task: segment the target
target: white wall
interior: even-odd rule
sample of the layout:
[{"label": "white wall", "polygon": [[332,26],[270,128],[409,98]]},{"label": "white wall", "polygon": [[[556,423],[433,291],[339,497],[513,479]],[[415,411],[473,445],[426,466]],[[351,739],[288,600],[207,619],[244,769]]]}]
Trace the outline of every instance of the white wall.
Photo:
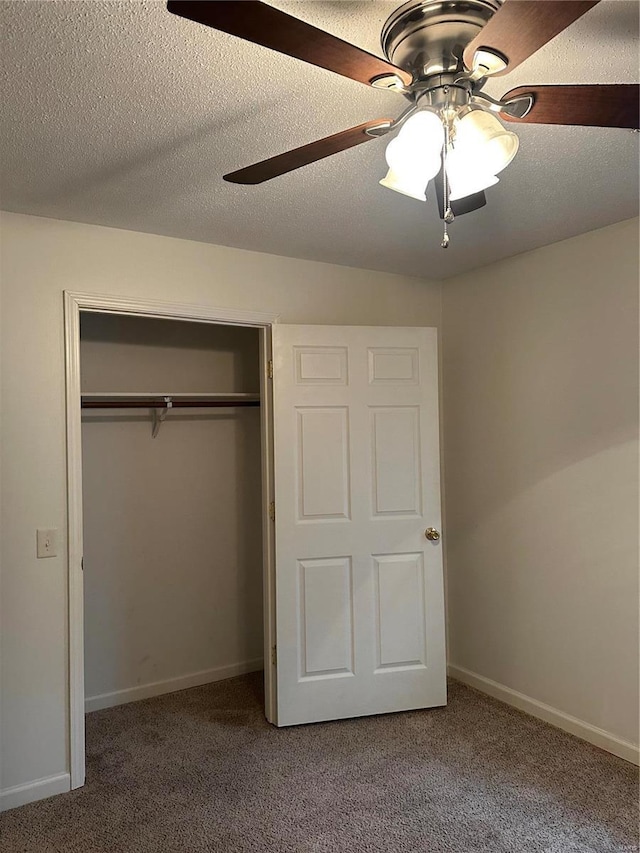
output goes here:
[{"label": "white wall", "polygon": [[444,367],[443,371],[450,663],[520,692],[630,742],[638,743],[638,220],[632,220],[543,248],[443,283]]},{"label": "white wall", "polygon": [[[83,466],[85,696],[90,710],[262,668],[262,592],[260,416],[259,408],[178,409],[171,411],[156,438],[152,438],[148,409],[84,409],[82,432]],[[87,313],[81,319],[81,379],[84,392],[202,393],[260,392],[258,329]]]},{"label": "white wall", "polygon": [[[0,215],[2,308],[2,457],[2,614],[1,721],[2,789],[64,774],[55,784],[64,786],[68,763],[67,626],[65,537],[66,519],[64,373],[62,291],[67,289],[280,313],[282,322],[342,324],[440,325],[440,285],[412,278],[285,258],[112,229],[13,214]],[[57,558],[35,559],[35,528],[52,526],[61,529],[61,551]],[[57,789],[45,784],[40,792]]]}]

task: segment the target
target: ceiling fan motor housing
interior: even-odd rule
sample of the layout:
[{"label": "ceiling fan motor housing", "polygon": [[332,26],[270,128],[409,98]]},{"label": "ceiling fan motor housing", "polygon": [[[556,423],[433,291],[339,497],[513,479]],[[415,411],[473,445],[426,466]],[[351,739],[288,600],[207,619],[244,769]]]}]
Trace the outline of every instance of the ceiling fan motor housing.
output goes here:
[{"label": "ceiling fan motor housing", "polygon": [[381,36],[382,49],[390,62],[412,74],[415,81],[423,81],[438,75],[455,74],[464,71],[463,53],[465,48],[477,35],[502,4],[502,0],[409,0],[395,11],[385,22]]}]

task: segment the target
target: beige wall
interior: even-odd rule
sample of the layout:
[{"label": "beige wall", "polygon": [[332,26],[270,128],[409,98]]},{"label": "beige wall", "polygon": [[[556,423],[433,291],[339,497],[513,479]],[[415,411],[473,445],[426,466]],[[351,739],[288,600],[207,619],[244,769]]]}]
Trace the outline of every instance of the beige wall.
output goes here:
[{"label": "beige wall", "polygon": [[444,368],[443,372],[450,662],[543,702],[630,742],[638,742],[638,220],[625,222],[531,252],[443,283]]},{"label": "beige wall", "polygon": [[[284,323],[440,325],[440,285],[400,276],[290,259],[162,237],[13,214],[1,214],[2,351],[2,543],[2,651],[1,742],[3,790],[68,771],[67,626],[65,536],[66,523],[64,373],[62,291],[66,289],[279,313]],[[34,552],[36,527],[58,527],[62,533],[60,553],[55,559],[37,560]]]},{"label": "beige wall", "polygon": [[[84,638],[86,698],[89,710],[189,686],[196,674],[200,684],[262,667],[261,433],[259,408],[173,409],[154,439],[148,409],[84,409],[82,421]],[[258,329],[91,313],[81,316],[81,383],[84,392],[203,393],[260,392]]]},{"label": "beige wall", "polygon": [[[637,740],[638,540],[637,473],[637,233],[638,221],[620,224],[523,255],[441,284],[446,328],[444,393],[450,657],[453,663],[519,691],[626,739]],[[67,771],[67,707],[66,564],[64,534],[58,558],[35,559],[35,528],[55,526],[65,533],[66,515],[62,290],[67,289],[280,313],[282,322],[339,324],[440,325],[440,283],[264,255],[167,238],[5,213],[0,218],[2,306],[2,538],[1,787],[5,789]]]}]

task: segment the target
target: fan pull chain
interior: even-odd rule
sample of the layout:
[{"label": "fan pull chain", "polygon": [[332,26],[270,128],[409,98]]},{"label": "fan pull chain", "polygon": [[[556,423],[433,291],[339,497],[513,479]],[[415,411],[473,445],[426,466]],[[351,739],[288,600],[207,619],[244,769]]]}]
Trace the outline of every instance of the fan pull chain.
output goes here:
[{"label": "fan pull chain", "polygon": [[443,166],[443,207],[444,211],[443,224],[443,238],[440,246],[444,249],[448,248],[450,241],[448,230],[448,225],[454,221],[454,215],[450,203],[450,190],[447,172],[446,165],[450,144],[450,127],[448,119],[444,123],[445,136]]},{"label": "fan pull chain", "polygon": [[[443,224],[443,238],[441,242],[441,247],[444,249],[448,248],[450,240],[448,232],[448,228],[446,218]],[[446,196],[446,189],[445,191],[445,198]]]}]

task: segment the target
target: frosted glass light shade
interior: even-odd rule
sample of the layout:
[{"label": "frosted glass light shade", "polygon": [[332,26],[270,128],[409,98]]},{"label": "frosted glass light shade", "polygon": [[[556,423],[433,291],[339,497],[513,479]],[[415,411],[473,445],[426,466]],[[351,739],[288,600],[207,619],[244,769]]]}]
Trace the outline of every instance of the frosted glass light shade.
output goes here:
[{"label": "frosted glass light shade", "polygon": [[479,168],[474,158],[467,156],[468,152],[459,148],[455,148],[448,152],[446,159],[446,169],[450,187],[450,199],[454,201],[481,191],[498,183],[498,178],[492,173]]},{"label": "frosted glass light shade", "polygon": [[430,145],[436,147],[441,147],[444,142],[444,129],[441,120],[437,114],[428,110],[423,109],[416,112],[407,119],[398,134],[397,138],[408,139],[420,139],[424,145]]},{"label": "frosted glass light shade", "polygon": [[386,176],[378,182],[383,186],[420,201],[426,201],[426,188],[429,179],[416,178],[408,175],[399,175],[390,168]]},{"label": "frosted glass light shade", "polygon": [[499,179],[493,175],[482,176],[477,174],[462,177],[458,176],[453,180],[450,179],[450,200],[453,201],[472,195],[498,183]]},{"label": "frosted glass light shade", "polygon": [[427,181],[438,173],[440,166],[440,155],[444,142],[444,129],[438,116],[431,112],[423,110],[416,113],[407,120],[396,137],[388,145],[386,151],[386,158],[389,168],[398,175],[405,175],[419,172],[421,179],[426,173]]},{"label": "frosted glass light shade", "polygon": [[440,148],[436,152],[423,149],[419,146],[406,145],[406,141],[397,137],[391,141],[387,147],[386,156],[387,163],[391,172],[405,180],[412,183],[423,181],[424,186],[437,174],[441,167]]},{"label": "frosted glass light shade", "polygon": [[492,113],[476,109],[469,112],[456,122],[454,148],[464,153],[469,159],[473,159],[476,168],[483,173],[495,175],[504,169],[514,159],[519,147],[519,140],[515,133],[506,130]]}]

